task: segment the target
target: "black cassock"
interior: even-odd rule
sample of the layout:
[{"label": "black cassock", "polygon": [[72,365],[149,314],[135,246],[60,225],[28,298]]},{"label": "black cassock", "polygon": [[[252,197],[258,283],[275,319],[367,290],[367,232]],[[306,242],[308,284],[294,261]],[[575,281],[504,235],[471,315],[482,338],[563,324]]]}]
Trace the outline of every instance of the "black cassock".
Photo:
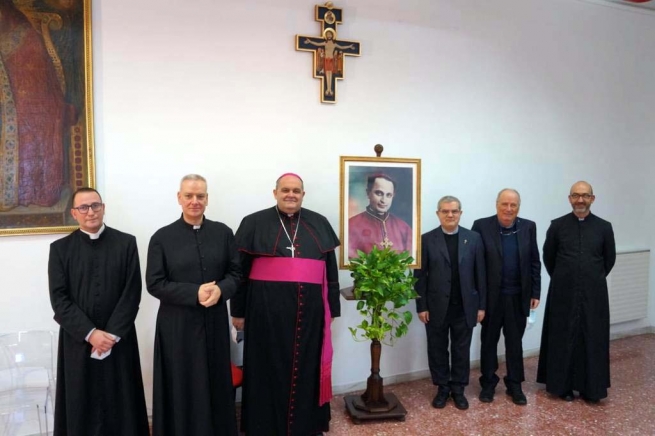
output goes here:
[{"label": "black cassock", "polygon": [[334,250],[340,243],[326,217],[304,208],[292,216],[279,213],[274,206],[244,218],[236,234],[237,246],[241,256],[243,281],[238,293],[231,301],[231,316],[245,318],[244,375],[242,409],[242,430],[249,435],[296,435],[305,436],[329,430],[330,412],[329,403],[319,406],[319,379],[324,320],[324,310],[321,285],[295,282],[249,281],[248,278],[253,260],[258,257],[291,257],[290,242],[297,230],[294,247],[295,257],[325,261],[328,284],[328,295],[331,317],[340,317],[338,270]]},{"label": "black cassock", "polygon": [[545,383],[547,391],[559,396],[570,390],[577,390],[590,399],[606,398],[610,383],[609,354],[609,334],[610,328],[608,292],[606,278],[614,265],[616,256],[614,234],[610,223],[592,214],[581,221],[571,213],[552,221],[547,233],[543,251],[543,260],[551,279],[546,304],[537,377],[537,382]]},{"label": "black cassock", "polygon": [[[60,324],[54,436],[149,435],[136,331],[134,325],[140,302],[142,285],[136,241],[134,237],[106,226],[99,238],[94,240],[79,230],[51,244],[48,267],[50,294],[55,321]],[[84,339],[94,327],[122,338],[103,361],[90,358],[92,346]]]},{"label": "black cassock", "polygon": [[[157,231],[150,240],[146,276],[147,289],[160,303],[156,325],[154,353],[153,412],[153,435],[202,436],[237,435],[237,429],[230,363],[230,344],[226,301],[235,293],[240,279],[238,259],[232,230],[222,223],[204,219],[201,227],[196,229],[181,219]],[[200,284],[216,281],[223,294],[216,305],[206,308],[198,303],[198,291]]]}]

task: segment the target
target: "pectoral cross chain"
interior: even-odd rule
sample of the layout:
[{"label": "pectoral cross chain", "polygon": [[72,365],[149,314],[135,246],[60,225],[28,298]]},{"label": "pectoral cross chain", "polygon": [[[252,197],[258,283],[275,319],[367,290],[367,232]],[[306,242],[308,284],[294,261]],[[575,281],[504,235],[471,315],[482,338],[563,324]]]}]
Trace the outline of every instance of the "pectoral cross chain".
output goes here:
[{"label": "pectoral cross chain", "polygon": [[291,257],[294,258],[295,256],[295,249],[294,245],[300,224],[301,215],[301,211],[298,212],[298,220],[296,224],[296,228],[292,239],[284,224],[279,214],[279,210],[276,205],[276,209],[278,213],[278,216],[281,226],[285,233],[290,243],[290,246],[284,248],[291,250]]}]

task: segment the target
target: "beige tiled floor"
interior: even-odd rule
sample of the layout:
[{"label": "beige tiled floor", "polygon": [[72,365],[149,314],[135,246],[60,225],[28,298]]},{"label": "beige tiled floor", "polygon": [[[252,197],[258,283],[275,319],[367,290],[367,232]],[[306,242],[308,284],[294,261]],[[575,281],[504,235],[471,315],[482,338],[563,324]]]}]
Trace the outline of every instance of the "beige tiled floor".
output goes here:
[{"label": "beige tiled floor", "polygon": [[[359,425],[354,425],[345,410],[343,396],[335,396],[332,401],[332,416],[330,436],[345,435],[351,436],[434,435],[592,435],[655,435],[655,338],[655,333],[616,340],[611,343],[611,386],[608,398],[595,405],[591,405],[578,398],[569,403],[545,393],[544,386],[535,383],[537,364],[537,357],[525,359],[526,381],[522,386],[528,399],[528,406],[515,406],[501,388],[502,383],[497,387],[495,402],[488,404],[482,403],[477,399],[480,389],[477,380],[480,372],[472,370],[470,383],[466,392],[471,407],[465,411],[456,410],[451,400],[442,410],[433,409],[430,403],[435,393],[435,387],[426,379],[384,387],[386,392],[394,392],[409,412],[405,422],[393,421],[374,421]],[[502,363],[499,376],[503,376],[504,367]]]}]

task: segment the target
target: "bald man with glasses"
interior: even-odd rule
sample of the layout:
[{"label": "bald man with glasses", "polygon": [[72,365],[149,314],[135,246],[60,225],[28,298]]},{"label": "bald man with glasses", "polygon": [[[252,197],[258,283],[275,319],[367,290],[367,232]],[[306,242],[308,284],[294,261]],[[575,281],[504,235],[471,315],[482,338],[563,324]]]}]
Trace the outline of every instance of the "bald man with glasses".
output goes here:
[{"label": "bald man with glasses", "polygon": [[610,331],[609,298],[606,278],[614,266],[616,255],[615,240],[611,223],[591,213],[590,209],[596,198],[591,185],[583,180],[572,185],[568,198],[573,211],[552,221],[547,233],[543,249],[544,264],[551,278],[546,304],[537,377],[537,382],[545,383],[548,392],[566,401],[574,401],[574,391],[578,391],[582,399],[593,404],[606,397],[610,382],[609,335]]}]

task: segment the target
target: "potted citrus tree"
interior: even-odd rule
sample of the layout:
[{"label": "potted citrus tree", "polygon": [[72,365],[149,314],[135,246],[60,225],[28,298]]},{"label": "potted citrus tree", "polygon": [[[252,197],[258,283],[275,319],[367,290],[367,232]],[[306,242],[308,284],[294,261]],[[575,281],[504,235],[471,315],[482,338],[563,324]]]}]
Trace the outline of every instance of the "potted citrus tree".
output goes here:
[{"label": "potted citrus tree", "polygon": [[407,267],[415,261],[406,250],[400,253],[387,248],[379,249],[375,246],[368,254],[358,250],[358,257],[350,260],[349,269],[354,280],[354,295],[357,302],[357,309],[363,318],[360,324],[349,329],[354,339],[360,341],[371,340],[371,374],[367,381],[367,389],[361,396],[353,401],[353,406],[357,409],[370,413],[380,413],[389,412],[400,404],[393,394],[385,395],[383,391],[383,380],[379,373],[379,364],[381,352],[381,344],[393,345],[396,339],[406,335],[412,319],[412,311],[402,310],[417,294],[414,289],[415,279]]}]

